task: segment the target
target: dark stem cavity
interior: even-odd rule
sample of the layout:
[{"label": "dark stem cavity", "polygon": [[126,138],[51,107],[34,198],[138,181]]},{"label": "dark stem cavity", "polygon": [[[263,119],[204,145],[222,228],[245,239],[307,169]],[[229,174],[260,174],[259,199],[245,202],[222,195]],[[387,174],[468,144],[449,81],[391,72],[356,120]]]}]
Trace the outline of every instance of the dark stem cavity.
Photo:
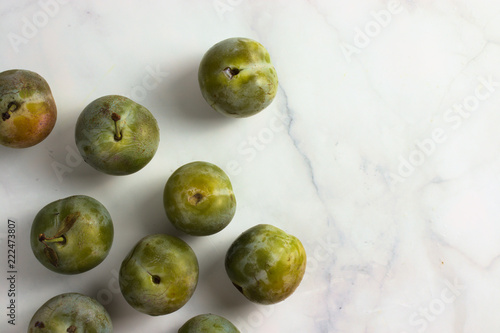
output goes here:
[{"label": "dark stem cavity", "polygon": [[234,68],[226,67],[223,71],[223,72],[230,81],[235,75],[239,74],[240,70],[238,68]]},{"label": "dark stem cavity", "polygon": [[189,198],[189,202],[193,205],[197,205],[198,204],[202,201],[204,197],[202,193],[197,192]]},{"label": "dark stem cavity", "polygon": [[122,138],[122,134],[119,128],[118,123],[118,121],[122,118],[116,113],[112,113],[111,117],[115,124],[115,133],[114,138],[116,141],[120,141]]},{"label": "dark stem cavity", "polygon": [[69,327],[68,328],[66,332],[73,333],[75,333],[77,331],[77,327],[73,325]]},{"label": "dark stem cavity", "polygon": [[45,326],[43,322],[37,321],[34,326],[34,327],[39,328],[45,328]]},{"label": "dark stem cavity", "polygon": [[2,112],[2,120],[5,121],[11,118],[11,113],[16,111],[20,106],[20,104],[14,101],[13,101],[8,104],[7,109],[3,114]]},{"label": "dark stem cavity", "polygon": [[157,275],[152,275],[152,282],[155,284],[160,284],[161,280],[161,278]]}]

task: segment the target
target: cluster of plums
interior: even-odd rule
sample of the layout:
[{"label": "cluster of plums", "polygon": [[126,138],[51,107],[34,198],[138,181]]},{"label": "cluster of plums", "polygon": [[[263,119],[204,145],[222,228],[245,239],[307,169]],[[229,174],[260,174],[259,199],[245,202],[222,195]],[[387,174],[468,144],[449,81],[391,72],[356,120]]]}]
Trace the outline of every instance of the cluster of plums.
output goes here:
[{"label": "cluster of plums", "polygon": [[[144,107],[123,96],[111,95],[95,99],[81,113],[75,125],[75,140],[79,151],[85,161],[97,170],[112,175],[129,175],[143,168],[155,155],[160,139],[159,126],[153,114]],[[111,214],[102,203],[91,197],[83,195],[74,195],[50,203],[43,207],[34,218],[30,236],[33,253],[40,263],[52,271],[63,274],[78,274],[94,268],[106,258],[112,245],[114,232]],[[199,270],[197,257],[189,245],[180,238],[165,234],[155,234],[141,238],[120,264],[119,285],[124,298],[136,310],[154,316],[172,313],[186,304],[193,294],[198,282]],[[202,95],[212,108],[225,115],[233,117],[247,117],[258,113],[269,105],[275,97],[278,84],[277,76],[267,51],[260,43],[246,38],[230,38],[216,44],[206,52],[200,63],[198,77]],[[272,225],[259,224],[243,232],[230,246],[225,256],[225,269],[233,285],[249,300],[262,304],[272,304],[282,301],[293,293],[301,282],[306,267],[306,254],[301,242],[295,237]],[[163,195],[164,209],[169,221],[180,231],[197,236],[208,236],[223,230],[232,220],[236,210],[236,200],[229,177],[220,167],[207,162],[197,161],[180,166],[167,180]],[[48,84],[39,74],[25,70],[10,70],[0,74],[0,143],[8,147],[21,148],[30,147],[42,141],[49,135],[56,123],[56,105]],[[50,298],[33,316],[27,332],[112,332],[111,319],[102,305],[92,298],[78,293],[66,293]],[[240,332],[227,319],[213,314],[203,314],[190,318],[178,332]]]}]

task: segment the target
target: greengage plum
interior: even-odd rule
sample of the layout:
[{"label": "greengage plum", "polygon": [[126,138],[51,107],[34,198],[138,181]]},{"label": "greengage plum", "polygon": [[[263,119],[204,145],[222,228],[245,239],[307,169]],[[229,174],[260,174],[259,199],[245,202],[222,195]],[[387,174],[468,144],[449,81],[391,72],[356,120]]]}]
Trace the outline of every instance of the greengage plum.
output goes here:
[{"label": "greengage plum", "polygon": [[97,99],[90,103],[81,113],[77,121],[75,131],[75,140],[79,151],[85,162],[97,170],[112,175],[127,175],[137,172],[148,164],[154,156],[159,145],[160,136],[158,124],[152,113],[143,106],[126,97],[117,95],[108,95]]},{"label": "greengage plum", "polygon": [[81,332],[94,333],[110,333],[113,331],[111,318],[105,308],[98,302],[94,299],[85,295],[78,293],[64,293],[51,298],[36,311],[31,320],[28,327],[28,333],[47,333],[62,332],[77,333]]},{"label": "greengage plum", "polygon": [[191,235],[202,236],[214,234],[225,228],[234,217],[236,209],[236,201],[231,182],[226,173],[219,167],[211,163],[200,161],[196,161],[184,165],[177,169],[169,178],[165,186],[163,198],[164,206],[168,219],[178,229]]},{"label": "greengage plum", "polygon": [[241,333],[230,321],[223,317],[218,315],[212,314],[200,314],[188,320],[178,331],[178,333],[197,333],[201,332],[220,333]]},{"label": "greengage plum", "polygon": [[278,87],[278,79],[276,71],[271,62],[270,55],[263,45],[256,41],[248,38],[230,38],[219,42],[211,47],[204,55],[199,65],[198,76],[199,85],[204,98],[213,109],[226,116],[240,118],[255,115],[270,105],[276,95]]},{"label": "greengage plum", "polygon": [[91,197],[83,195],[75,195],[52,202],[42,208],[35,217],[32,225],[30,238],[32,251],[39,262],[52,271],[64,274],[78,274],[94,268],[106,258],[112,245],[114,230],[111,216],[103,204]]},{"label": "greengage plum", "polygon": [[226,254],[225,267],[227,273],[234,286],[249,300],[261,304],[273,304],[282,301],[291,295],[299,285],[303,277],[306,266],[306,252],[299,239],[274,226],[267,224],[259,224],[243,232],[231,245]]},{"label": "greengage plum", "polygon": [[8,147],[17,148],[25,148],[33,146],[44,140],[51,132],[55,125],[57,117],[57,108],[50,88],[45,79],[35,72],[21,69],[14,69],[0,73],[0,144]]},{"label": "greengage plum", "polygon": [[122,294],[128,303],[138,311],[153,316],[164,315],[176,311],[186,304],[193,294],[197,285],[199,272],[198,262],[195,253],[187,243],[177,237],[164,234],[157,234],[144,237],[137,243],[122,262],[119,274],[119,283]]}]

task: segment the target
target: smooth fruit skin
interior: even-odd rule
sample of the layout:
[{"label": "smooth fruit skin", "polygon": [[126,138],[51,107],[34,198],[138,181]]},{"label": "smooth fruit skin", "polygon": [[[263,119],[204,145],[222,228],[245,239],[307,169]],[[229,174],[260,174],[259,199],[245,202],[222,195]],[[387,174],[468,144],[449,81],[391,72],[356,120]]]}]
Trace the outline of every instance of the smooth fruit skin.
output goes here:
[{"label": "smooth fruit skin", "polygon": [[226,173],[216,165],[201,161],[196,161],[184,165],[177,169],[169,178],[164,189],[163,201],[166,214],[171,223],[178,229],[191,235],[200,236],[210,235],[218,232],[225,228],[234,217],[236,209],[236,201],[231,182]]},{"label": "smooth fruit skin", "polygon": [[254,40],[246,38],[229,38],[214,45],[205,53],[199,65],[198,80],[202,95],[209,105],[217,111],[224,115],[239,118],[247,117],[257,114],[268,106],[274,100],[278,87],[278,79],[276,71],[271,62],[269,53],[262,44]]},{"label": "smooth fruit skin", "polygon": [[14,69],[0,73],[0,144],[8,147],[17,148],[25,148],[33,146],[44,140],[51,132],[55,125],[57,117],[57,108],[50,87],[43,77],[36,73],[31,71],[20,69]]},{"label": "smooth fruit skin", "polygon": [[86,162],[99,171],[112,175],[126,175],[134,173],[146,166],[154,156],[158,148],[160,137],[158,124],[155,118],[148,109],[126,97],[115,95],[108,95],[97,99],[90,103],[81,113],[77,121],[75,131],[75,141],[81,155]]},{"label": "smooth fruit skin", "polygon": [[64,293],[51,298],[36,311],[31,320],[28,327],[28,333],[49,333],[62,332],[77,333],[81,332],[92,333],[110,333],[113,331],[111,318],[105,308],[98,302],[94,299],[85,295],[78,293]]},{"label": "smooth fruit skin", "polygon": [[241,333],[230,321],[223,317],[213,314],[200,314],[188,320],[178,331],[178,333],[197,333],[201,332],[220,333]]},{"label": "smooth fruit skin", "polygon": [[282,301],[291,295],[299,285],[305,272],[306,264],[306,252],[299,239],[274,226],[267,224],[259,224],[242,233],[232,244],[226,253],[225,268],[228,275],[234,286],[247,298],[251,301],[262,304],[274,304]]},{"label": "smooth fruit skin", "polygon": [[100,202],[91,197],[83,195],[76,195],[52,202],[41,209],[35,217],[32,225],[30,237],[32,251],[39,262],[52,271],[63,274],[78,274],[94,268],[106,258],[112,246],[114,231],[112,220],[109,212]]},{"label": "smooth fruit skin", "polygon": [[176,311],[186,304],[193,294],[198,283],[199,269],[198,263],[195,253],[187,243],[177,237],[164,234],[157,234],[144,237],[133,248],[122,262],[119,275],[119,283],[122,294],[128,303],[138,311],[153,316],[164,315]]}]

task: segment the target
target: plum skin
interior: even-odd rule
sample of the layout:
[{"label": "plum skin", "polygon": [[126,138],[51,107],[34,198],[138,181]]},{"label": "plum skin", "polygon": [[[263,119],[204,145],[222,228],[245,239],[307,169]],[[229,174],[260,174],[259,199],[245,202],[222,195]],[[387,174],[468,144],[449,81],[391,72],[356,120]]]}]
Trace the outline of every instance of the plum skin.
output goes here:
[{"label": "plum skin", "polygon": [[46,302],[36,311],[31,320],[28,327],[28,333],[70,332],[109,333],[113,331],[111,318],[105,308],[98,302],[94,299],[85,295],[78,293],[71,292],[61,294],[53,297]]},{"label": "plum skin", "polygon": [[256,41],[248,38],[235,37],[223,40],[212,46],[203,56],[198,69],[198,79],[202,96],[213,109],[226,116],[238,118],[250,117],[260,112],[270,105],[276,95],[278,87],[278,79],[276,71],[271,62],[270,55],[263,45]]},{"label": "plum skin", "polygon": [[[113,223],[109,212],[104,205],[94,198],[84,195],[74,195],[49,203],[38,212],[33,221],[30,234],[31,248],[38,261],[47,268],[55,272],[63,274],[77,274],[85,272],[99,265],[107,256],[113,243],[114,231]],[[55,236],[63,239],[57,242],[42,242],[41,237],[42,233],[47,240]],[[71,220],[71,228],[58,236],[58,234]],[[56,253],[57,260],[52,256],[48,255],[47,247]]]},{"label": "plum skin", "polygon": [[1,115],[0,124],[0,144],[13,148],[26,148],[31,147],[43,141],[52,131],[55,126],[57,118],[57,108],[49,85],[43,77],[36,73],[28,70],[20,69],[14,69],[0,73],[0,111]]},{"label": "plum skin", "polygon": [[201,314],[193,317],[184,323],[178,331],[178,333],[196,333],[201,332],[224,333],[241,333],[230,321],[223,317],[215,314],[207,313],[209,314]]},{"label": "plum skin", "polygon": [[[129,175],[142,169],[152,160],[159,146],[160,136],[158,124],[152,113],[145,107],[124,96],[114,95],[108,95],[99,98],[87,105],[78,117],[75,129],[75,141],[83,160],[97,170],[112,175]],[[117,125],[119,133],[116,133]]]},{"label": "plum skin", "polygon": [[176,311],[186,304],[192,296],[198,283],[199,269],[197,257],[189,245],[179,238],[165,234],[154,234],[142,238],[127,255],[121,265],[119,275],[119,283],[121,292],[128,303],[135,309],[140,312],[153,316],[165,315]]},{"label": "plum skin", "polygon": [[179,167],[169,178],[164,188],[163,201],[166,214],[170,222],[179,230],[195,236],[204,236],[216,233],[225,228],[234,217],[236,209],[236,200],[230,180],[226,173],[219,167],[211,163],[200,161],[195,161]]},{"label": "plum skin", "polygon": [[226,254],[225,261],[225,268],[228,276],[235,287],[250,301],[261,304],[273,304],[283,301],[293,293],[299,285],[304,275],[307,259],[305,250],[299,239],[272,225],[266,224],[259,224],[243,232],[231,245]]}]

